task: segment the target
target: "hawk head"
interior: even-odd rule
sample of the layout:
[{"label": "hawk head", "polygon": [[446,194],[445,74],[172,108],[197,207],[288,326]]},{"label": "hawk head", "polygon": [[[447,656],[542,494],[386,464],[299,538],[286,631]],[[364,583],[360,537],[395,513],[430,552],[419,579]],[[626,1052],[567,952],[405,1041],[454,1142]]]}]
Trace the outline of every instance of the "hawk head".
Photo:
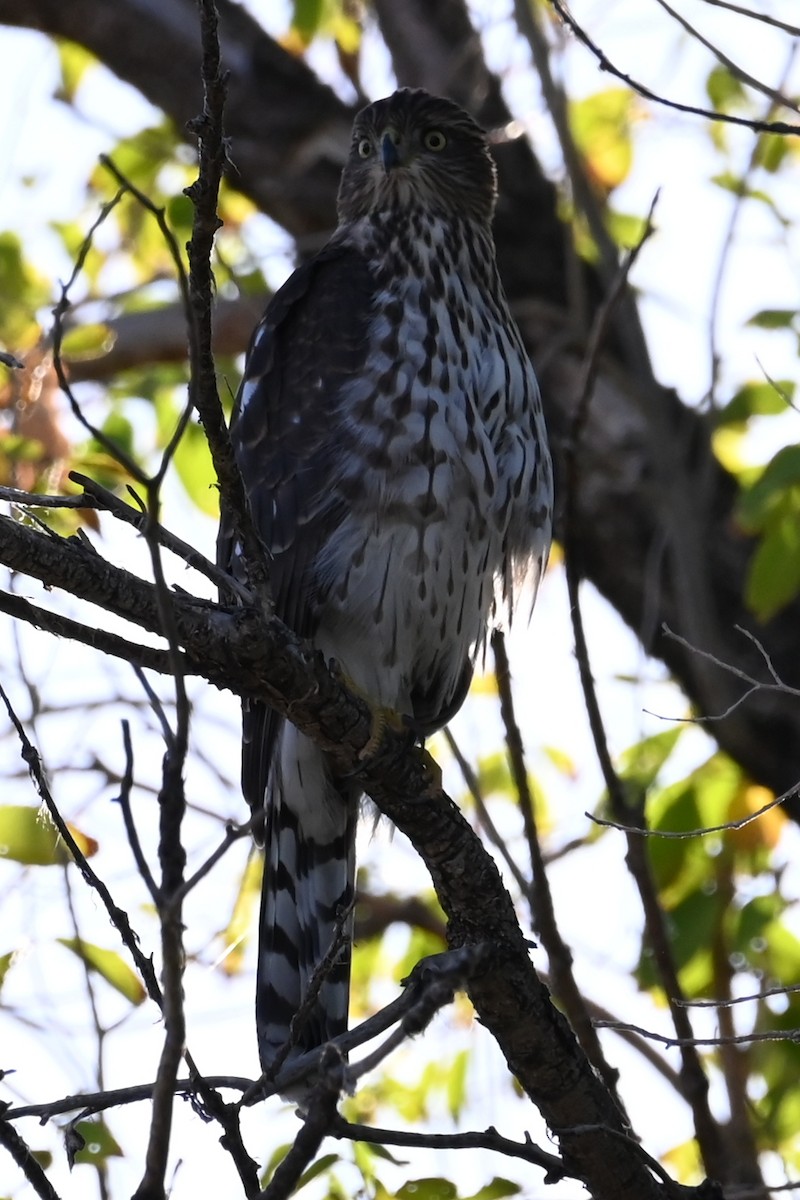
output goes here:
[{"label": "hawk head", "polygon": [[470,115],[452,101],[432,95],[421,89],[403,89],[364,108],[355,118],[350,152],[340,183],[338,202],[340,223],[352,222],[373,213],[416,208],[445,219],[456,217],[490,223],[496,200],[496,172],[486,136]]}]

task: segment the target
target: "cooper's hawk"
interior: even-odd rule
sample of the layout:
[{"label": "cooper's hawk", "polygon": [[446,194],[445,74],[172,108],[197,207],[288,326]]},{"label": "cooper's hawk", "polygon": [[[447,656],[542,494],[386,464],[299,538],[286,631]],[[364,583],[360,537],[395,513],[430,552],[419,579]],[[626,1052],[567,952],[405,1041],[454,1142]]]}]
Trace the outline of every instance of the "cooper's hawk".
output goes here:
[{"label": "cooper's hawk", "polygon": [[[231,430],[256,526],[268,553],[276,612],[295,632],[312,640],[375,705],[404,715],[421,738],[442,726],[464,701],[499,581],[510,599],[513,581],[527,572],[535,587],[547,559],[551,529],[552,473],[537,383],[498,278],[490,226],[496,199],[495,168],[484,133],[459,106],[420,90],[401,90],[358,113],[339,191],[339,225],[326,247],[275,294],[251,341]],[[332,943],[337,920],[353,899],[358,788],[332,775],[323,753],[287,721],[260,703],[245,703],[243,717],[243,789],[251,807],[264,811],[265,860],[257,992],[257,1024],[261,1062],[267,1071],[289,1038],[292,1016],[302,1010],[292,1037],[292,1056],[322,1043],[346,1029],[349,985],[349,945],[325,975],[316,998],[304,1005],[311,979]],[[228,518],[222,517],[219,560],[233,573],[241,573],[240,551]]]}]

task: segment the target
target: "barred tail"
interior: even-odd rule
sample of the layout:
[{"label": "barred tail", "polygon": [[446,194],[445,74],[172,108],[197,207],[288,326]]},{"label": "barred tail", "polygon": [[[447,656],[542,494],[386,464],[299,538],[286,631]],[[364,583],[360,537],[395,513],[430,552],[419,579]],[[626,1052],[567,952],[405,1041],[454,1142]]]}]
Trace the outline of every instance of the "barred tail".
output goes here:
[{"label": "barred tail", "polygon": [[[288,1042],[292,1042],[287,1061],[336,1037],[347,1029],[351,951],[352,913],[345,918],[342,931],[342,915],[350,908],[354,893],[356,804],[338,791],[327,770],[324,755],[288,723],[282,727],[268,792],[256,1004],[256,1022],[262,1067],[268,1071]],[[335,942],[339,947],[331,960]]]}]

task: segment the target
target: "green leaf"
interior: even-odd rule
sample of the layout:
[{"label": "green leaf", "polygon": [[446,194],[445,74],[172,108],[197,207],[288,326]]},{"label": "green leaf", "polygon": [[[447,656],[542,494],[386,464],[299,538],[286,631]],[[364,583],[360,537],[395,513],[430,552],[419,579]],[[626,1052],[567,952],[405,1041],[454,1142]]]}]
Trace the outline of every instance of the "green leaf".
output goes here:
[{"label": "green leaf", "polygon": [[760,136],[757,144],[756,161],[758,165],[771,174],[777,173],[785,159],[790,153],[790,139],[782,135],[771,133],[765,133]]},{"label": "green leaf", "polygon": [[745,591],[745,603],[761,622],[769,621],[800,593],[800,506],[795,506],[794,511],[785,518],[773,524],[763,535],[749,565]]},{"label": "green leaf", "polygon": [[5,978],[12,965],[16,952],[16,950],[0,955],[0,988],[2,988]]},{"label": "green leaf", "polygon": [[71,361],[84,361],[99,358],[110,350],[115,340],[115,335],[109,326],[103,322],[78,326],[67,331],[62,341],[62,353],[64,358]]},{"label": "green leaf", "polygon": [[[0,806],[0,859],[5,858],[27,865],[38,866],[63,865],[72,861],[71,856],[45,808],[21,805]],[[98,850],[98,843],[68,822],[68,828],[84,855],[89,858]]]},{"label": "green leaf", "polygon": [[645,792],[653,785],[662,768],[672,753],[684,729],[681,724],[675,727],[645,738],[623,752],[620,760],[619,775],[624,780],[635,784]]},{"label": "green leaf", "polygon": [[606,226],[616,245],[624,249],[631,249],[639,245],[647,229],[648,222],[645,217],[608,210],[606,217]]},{"label": "green leaf", "polygon": [[99,1164],[112,1157],[124,1157],[122,1149],[103,1120],[88,1120],[78,1121],[72,1128],[84,1143],[83,1148],[77,1151],[74,1157],[75,1163],[94,1164]]},{"label": "green leaf", "polygon": [[716,112],[729,112],[735,108],[740,108],[746,103],[747,95],[741,82],[732,72],[722,65],[717,65],[711,71],[706,81],[706,91],[712,106]]},{"label": "green leaf", "polygon": [[215,518],[219,516],[219,497],[216,474],[205,434],[201,426],[192,420],[188,423],[174,454],[174,464],[180,479],[189,497],[201,512]]},{"label": "green leaf", "polygon": [[[742,785],[742,769],[723,753],[718,752],[685,778],[649,795],[648,800],[648,818],[651,829],[667,832],[688,832],[694,829],[720,825],[729,820],[732,805]],[[650,837],[647,844],[661,903],[669,912],[699,889],[716,886],[716,862],[709,852],[711,845],[708,838],[695,837],[682,839]]]},{"label": "green leaf", "polygon": [[753,416],[776,415],[785,412],[795,393],[796,385],[794,381],[782,379],[773,381],[749,382],[743,385],[719,413],[717,418],[719,425],[743,424]]},{"label": "green leaf", "polygon": [[326,7],[325,0],[294,0],[293,6],[292,29],[305,45],[309,45],[321,28],[325,14]]},{"label": "green leaf", "polygon": [[610,88],[569,104],[569,117],[575,142],[582,153],[591,177],[604,189],[611,190],[623,182],[630,170],[633,158],[631,131],[634,100],[629,88]]},{"label": "green leaf", "polygon": [[731,172],[724,172],[711,177],[711,183],[736,196],[745,199],[756,200],[764,204],[781,220],[771,196],[762,190],[753,188],[745,179]]},{"label": "green leaf", "polygon": [[397,1200],[454,1200],[457,1196],[457,1190],[455,1185],[451,1180],[440,1178],[424,1178],[416,1180],[409,1181],[396,1192]]},{"label": "green leaf", "polygon": [[[21,242],[15,233],[1,232],[0,237],[0,295],[6,299],[0,306],[0,342],[16,351],[24,349],[38,339],[39,327],[35,318],[36,310],[48,301],[50,294],[50,287],[39,273],[24,260]],[[15,302],[9,303],[10,297]]]},{"label": "green leaf", "polygon": [[767,330],[791,328],[797,316],[797,310],[789,309],[762,309],[747,320],[747,325]]},{"label": "green leaf", "polygon": [[464,1198],[464,1200],[501,1200],[505,1197],[518,1194],[521,1190],[518,1184],[500,1177],[495,1177],[476,1193],[469,1197]]},{"label": "green leaf", "polygon": [[[196,421],[189,420],[173,456],[173,464],[188,496],[203,513],[215,517],[219,514],[219,501],[216,475],[204,431]],[[176,402],[176,390],[172,388],[158,388],[154,398],[161,447],[168,445],[181,416],[181,410]]]},{"label": "green leaf", "polygon": [[127,962],[115,951],[100,947],[77,938],[57,938],[58,942],[77,956],[93,971],[97,973],[134,1005],[140,1005],[146,997],[145,989],[140,979]]},{"label": "green leaf", "polygon": [[[134,431],[131,421],[118,409],[110,413],[102,425],[102,432],[110,441],[129,457],[135,458]],[[100,450],[99,444],[92,443]]]},{"label": "green leaf", "polygon": [[285,1143],[276,1147],[265,1165],[260,1180],[262,1187],[266,1187],[277,1168],[286,1156],[292,1146],[292,1143]]},{"label": "green leaf", "polygon": [[359,1162],[359,1152],[365,1151],[368,1157],[374,1157],[391,1163],[396,1166],[408,1166],[407,1160],[400,1159],[394,1155],[384,1146],[378,1143],[356,1142],[353,1145],[356,1161]]},{"label": "green leaf", "polygon": [[[668,925],[672,952],[682,985],[689,999],[708,993],[713,981],[713,968],[711,952],[712,941],[725,909],[725,901],[721,891],[696,889],[670,911]],[[647,990],[663,988],[662,976],[651,954],[647,951],[642,954],[637,972],[640,987]]]},{"label": "green leaf", "polygon": [[786,500],[788,490],[800,486],[800,445],[792,445],[781,448],[766,466],[758,479],[741,497],[737,509],[738,518],[751,533],[765,527],[770,517],[781,519],[782,511],[779,507],[781,500]]},{"label": "green leaf", "polygon": [[332,1153],[324,1155],[313,1163],[301,1176],[293,1191],[297,1192],[308,1183],[330,1169],[330,1168],[341,1160],[339,1154]]},{"label": "green leaf", "polygon": [[457,1120],[467,1099],[466,1090],[466,1082],[470,1056],[466,1049],[457,1054],[452,1061],[447,1077],[446,1090],[448,1110],[453,1121]]},{"label": "green leaf", "polygon": [[573,780],[577,779],[578,775],[578,769],[574,760],[568,752],[558,747],[546,745],[541,748],[545,755],[556,768],[558,770],[567,777]]},{"label": "green leaf", "polygon": [[508,762],[507,754],[503,751],[500,751],[484,756],[479,760],[477,773],[479,787],[484,797],[495,793],[509,798],[513,796],[514,789]]},{"label": "green leaf", "polygon": [[56,98],[70,104],[74,103],[80,84],[88,71],[97,66],[97,59],[86,48],[74,42],[58,39],[56,41],[61,71],[61,82],[55,94]]}]

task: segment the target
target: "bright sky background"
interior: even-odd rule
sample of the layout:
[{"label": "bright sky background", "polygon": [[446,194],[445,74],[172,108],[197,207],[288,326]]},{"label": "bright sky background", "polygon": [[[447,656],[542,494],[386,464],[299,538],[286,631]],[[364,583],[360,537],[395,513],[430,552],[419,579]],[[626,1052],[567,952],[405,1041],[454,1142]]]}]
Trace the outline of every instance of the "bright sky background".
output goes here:
[{"label": "bright sky background", "polygon": [[[709,384],[709,298],[734,201],[708,179],[725,168],[699,121],[642,105],[632,175],[614,196],[617,209],[642,215],[658,189],[657,235],[649,241],[634,272],[657,374],[691,403],[701,403]],[[81,92],[78,116],[50,98],[59,67],[48,41],[33,34],[0,29],[0,229],[18,230],[41,270],[65,276],[71,268],[47,222],[73,217],[82,197],[82,183],[100,151],[157,117],[133,90],[98,71]],[[530,631],[517,627],[511,638],[512,666],[519,685],[519,715],[554,817],[554,847],[586,832],[585,817],[602,790],[577,685],[563,576],[557,569],[546,579]],[[796,229],[787,235],[763,205],[743,207],[718,316],[718,341],[724,364],[719,393],[723,400],[746,378],[761,378],[758,359],[772,378],[798,377],[794,339],[742,327],[762,307],[800,307],[797,228],[800,193],[796,169],[772,190],[777,207]],[[639,909],[624,869],[622,840],[611,836],[555,866],[551,874],[562,931],[575,950],[579,978],[588,994],[630,1020],[654,1026],[662,1020],[625,976],[638,943]],[[703,106],[708,57],[684,38],[653,0],[573,0],[573,14],[620,67],[671,98]],[[686,704],[604,602],[589,594],[585,614],[600,694],[615,753],[665,724],[643,711],[680,716]],[[187,943],[208,962],[203,988],[190,991],[192,1044],[202,1045],[204,1070],[254,1075],[250,974],[231,983],[213,969],[213,947],[201,940],[225,918],[205,910],[209,890],[189,902]],[[242,816],[237,787],[237,711],[233,699],[196,686],[198,742],[224,764],[227,788],[198,763],[189,768],[189,793],[197,803],[232,817]],[[454,1048],[479,1040],[473,1068],[474,1107],[463,1118],[464,1129],[502,1122],[504,1132],[544,1138],[529,1109],[499,1099],[497,1055],[482,1034],[445,1014],[433,1034]],[[755,77],[778,86],[789,61],[787,37],[692,0],[680,8]],[[117,687],[133,699],[141,693],[127,668],[118,666],[111,682],[87,676],[85,654],[23,636],[27,668],[49,696],[67,705],[81,695],[110,698]],[[617,1039],[606,1042],[632,1097],[646,1087],[633,1107],[635,1124],[651,1153],[661,1153],[691,1134],[686,1113]],[[104,763],[122,767],[118,705],[95,708],[90,724],[82,716],[43,721],[35,733],[49,753],[78,767],[101,749]],[[93,1083],[85,1046],[62,1041],[56,1070],[51,1044],[33,1031],[17,1060],[19,1095],[43,1100]],[[0,878],[3,930],[24,930],[32,960],[64,901],[60,876],[25,888]],[[108,1084],[151,1078],[160,1040],[151,1006],[130,1017],[126,1034],[108,1039]],[[548,169],[560,173],[555,140],[523,48],[517,46],[503,82]],[[184,1161],[176,1176],[175,1197],[209,1194],[209,1169],[219,1170],[214,1195],[229,1176],[224,1154],[210,1168],[206,1149],[215,1142],[183,1103],[178,1105]],[[417,860],[382,828],[371,844],[363,837],[363,861],[381,864],[381,883],[428,888],[429,882]],[[476,698],[453,723],[457,739],[475,755],[497,747],[500,723],[489,699]],[[416,1173],[470,1173],[466,1191],[494,1173],[516,1177],[515,1167],[504,1159],[415,1156]],[[570,95],[585,96],[614,84],[579,45],[571,46],[564,65]],[[508,64],[511,26],[506,8],[484,0],[477,8],[493,66]],[[55,794],[77,821],[94,796],[98,779],[65,770],[57,776]],[[97,869],[109,869],[121,826],[113,805],[93,806],[89,830],[102,842]],[[161,748],[145,716],[135,721],[137,778],[157,782]],[[64,950],[65,999],[58,1012],[37,1013],[33,1019],[69,1027],[69,1011],[84,1013],[81,978]],[[211,554],[215,529],[176,498],[168,524]],[[751,442],[752,457],[763,462],[780,441],[798,439],[796,413],[781,421],[764,421]],[[246,1136],[253,1151],[294,1134],[294,1118],[287,1114],[264,1135],[264,1109],[248,1115]],[[101,550],[118,561],[147,570],[141,546],[104,523]],[[688,731],[671,769],[677,777],[708,752],[702,733]],[[132,865],[123,859],[112,867],[138,919],[144,899]],[[277,285],[287,268],[282,239],[264,221],[257,237],[275,253],[269,276]],[[193,850],[198,862],[219,841],[221,826],[210,820],[192,826]],[[373,95],[387,91],[386,58],[372,46],[364,78]],[[540,751],[547,744],[569,752],[577,772],[571,782],[556,772]],[[731,169],[741,169],[751,154],[752,137],[730,130]],[[64,1198],[85,1196],[87,1173],[79,1169],[70,1179],[59,1172],[53,1179]],[[249,5],[275,33],[285,25],[282,8],[268,0]],[[110,1117],[111,1128],[126,1132],[148,1119],[144,1105]],[[27,1197],[7,1159],[0,1157],[0,1190]],[[530,1187],[525,1196],[574,1200],[576,1186]],[[339,78],[330,55],[317,47],[313,64],[335,81]],[[0,743],[0,769],[18,762],[17,746],[10,738]],[[793,0],[759,7],[791,20],[799,15]],[[114,1164],[114,1196],[125,1195],[130,1167]],[[22,776],[11,788],[16,803],[34,800]],[[16,1027],[0,1015],[0,1038],[7,1046]],[[95,905],[76,885],[75,901],[87,914]],[[24,1007],[29,997],[15,993],[11,972],[7,1000]],[[203,1152],[186,1156],[187,1140],[203,1137]],[[49,972],[57,958],[48,950],[35,969]],[[455,796],[463,790],[453,773],[445,777]],[[784,852],[798,858],[794,831]],[[786,90],[800,90],[797,65]],[[232,1013],[243,1036],[230,1038]],[[0,952],[17,947],[4,932]],[[22,715],[27,713],[25,695],[16,689]],[[230,856],[241,868],[244,846]],[[516,823],[508,831],[521,851]],[[15,656],[3,652],[3,673]],[[224,1019],[224,1044],[214,1033]],[[233,895],[219,899],[226,913]]]}]

